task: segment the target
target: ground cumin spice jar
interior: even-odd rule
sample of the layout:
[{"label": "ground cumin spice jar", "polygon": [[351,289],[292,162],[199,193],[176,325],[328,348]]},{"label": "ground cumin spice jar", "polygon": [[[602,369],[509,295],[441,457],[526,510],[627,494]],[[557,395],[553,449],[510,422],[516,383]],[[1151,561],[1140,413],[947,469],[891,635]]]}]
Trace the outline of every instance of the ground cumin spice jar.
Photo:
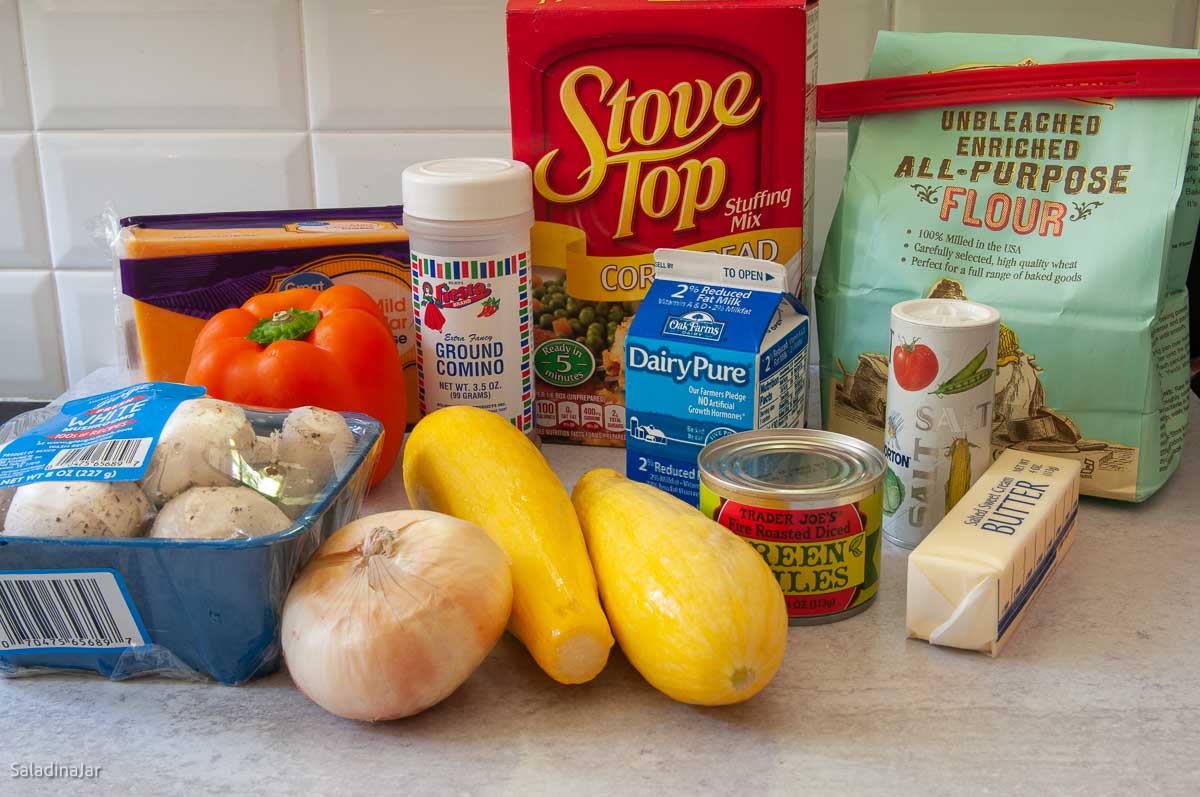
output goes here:
[{"label": "ground cumin spice jar", "polygon": [[468,405],[498,413],[527,435],[534,432],[533,380],[531,371],[530,230],[533,223],[532,173],[525,163],[497,158],[453,158],[413,164],[403,171],[404,225],[410,235],[411,271],[419,401],[422,415],[452,405]]},{"label": "ground cumin spice jar", "polygon": [[866,609],[877,594],[881,548],[882,482],[886,462],[876,448],[854,438],[830,432],[802,429],[741,431],[708,444],[699,455],[701,511],[747,540],[758,550],[777,577],[786,600],[790,622],[794,625],[820,624],[845,619]]}]

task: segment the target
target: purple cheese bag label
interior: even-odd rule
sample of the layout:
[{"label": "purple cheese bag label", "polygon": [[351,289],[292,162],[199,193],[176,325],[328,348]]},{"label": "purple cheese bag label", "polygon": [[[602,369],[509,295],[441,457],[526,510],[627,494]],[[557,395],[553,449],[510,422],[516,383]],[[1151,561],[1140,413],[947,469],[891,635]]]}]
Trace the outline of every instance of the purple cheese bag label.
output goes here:
[{"label": "purple cheese bag label", "polygon": [[58,413],[8,444],[0,452],[0,488],[44,481],[136,481],[144,475],[152,452],[167,421],[181,402],[204,396],[205,388],[171,383],[141,383],[126,388],[66,402]]}]

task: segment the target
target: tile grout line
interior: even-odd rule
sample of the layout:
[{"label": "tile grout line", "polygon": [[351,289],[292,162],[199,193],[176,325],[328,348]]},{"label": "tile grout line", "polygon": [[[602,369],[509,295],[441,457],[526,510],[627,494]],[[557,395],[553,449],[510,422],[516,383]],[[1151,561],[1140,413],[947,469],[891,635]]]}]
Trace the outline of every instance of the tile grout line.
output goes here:
[{"label": "tile grout line", "polygon": [[305,127],[307,139],[307,149],[309,169],[309,177],[310,199],[312,207],[316,207],[320,204],[317,199],[316,141],[313,132],[311,89],[309,77],[309,68],[306,38],[307,30],[305,7],[303,0],[293,0],[296,4],[298,19],[298,41],[305,114]]},{"label": "tile grout line", "polygon": [[22,66],[22,76],[24,80],[26,89],[26,98],[29,114],[31,133],[38,129],[33,99],[34,95],[28,50],[25,39],[24,24],[20,0],[14,0],[13,6],[14,10],[14,18],[16,22],[16,30]]},{"label": "tile grout line", "polygon": [[49,221],[50,213],[37,116],[35,110],[31,67],[25,35],[23,15],[20,2],[14,2],[14,15],[22,65],[22,75],[25,80],[27,108],[30,120],[30,136],[32,143],[37,187],[42,209],[41,231],[49,265],[48,269],[44,272],[49,282],[55,322],[55,333],[57,361],[59,372],[59,393],[69,387],[70,380],[67,365],[67,358],[62,309]]}]

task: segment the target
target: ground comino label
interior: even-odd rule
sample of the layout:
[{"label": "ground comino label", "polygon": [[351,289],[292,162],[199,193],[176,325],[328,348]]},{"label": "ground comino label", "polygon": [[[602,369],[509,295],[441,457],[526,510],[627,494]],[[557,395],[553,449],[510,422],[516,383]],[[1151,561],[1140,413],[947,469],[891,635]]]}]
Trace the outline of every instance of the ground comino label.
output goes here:
[{"label": "ground comino label", "polygon": [[416,252],[412,254],[412,277],[421,411],[425,414],[450,405],[470,405],[502,415],[523,432],[532,431],[533,415],[528,254],[524,252],[470,259],[438,257]]}]

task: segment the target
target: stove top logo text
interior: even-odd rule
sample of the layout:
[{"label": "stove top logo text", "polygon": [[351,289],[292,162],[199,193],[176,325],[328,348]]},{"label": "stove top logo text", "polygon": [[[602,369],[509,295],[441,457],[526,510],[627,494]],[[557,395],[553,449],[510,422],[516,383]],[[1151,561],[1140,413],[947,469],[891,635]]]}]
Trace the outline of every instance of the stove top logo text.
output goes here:
[{"label": "stove top logo text", "polygon": [[[751,122],[761,110],[762,96],[752,96],[753,79],[746,70],[732,72],[715,87],[707,80],[681,81],[666,91],[655,88],[634,94],[628,77],[614,89],[614,78],[604,68],[589,64],[572,70],[564,79],[559,92],[562,107],[588,158],[588,164],[575,178],[578,187],[561,193],[550,186],[549,173],[562,148],[549,150],[536,164],[534,182],[539,193],[549,201],[566,204],[578,203],[594,195],[607,180],[609,171],[624,169],[622,195],[614,240],[632,237],[636,210],[655,220],[674,216],[676,233],[696,227],[696,215],[714,208],[722,197],[727,181],[727,166],[720,157],[687,157],[727,128],[739,128]],[[589,116],[580,95],[582,86],[592,81],[599,84],[600,102],[610,110],[605,131]],[[678,143],[665,142],[670,132]]]}]

